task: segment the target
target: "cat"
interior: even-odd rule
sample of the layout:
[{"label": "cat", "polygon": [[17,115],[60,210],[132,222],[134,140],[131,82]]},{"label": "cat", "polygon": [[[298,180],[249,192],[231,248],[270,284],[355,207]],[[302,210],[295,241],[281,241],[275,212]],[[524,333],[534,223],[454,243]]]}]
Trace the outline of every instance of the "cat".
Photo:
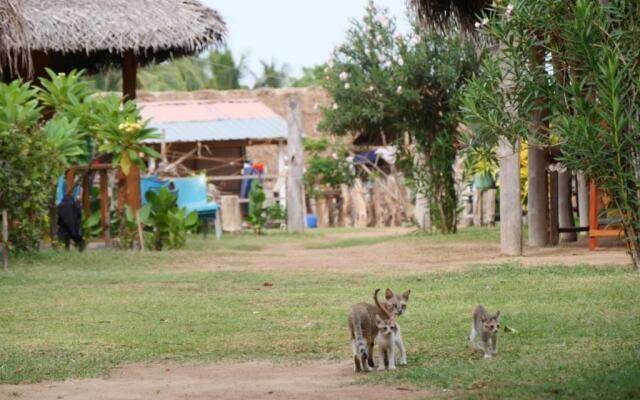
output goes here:
[{"label": "cat", "polygon": [[[406,310],[406,302],[408,299],[410,292],[408,289],[402,296],[396,298],[396,302],[389,305],[388,300],[385,304],[386,310],[396,310],[396,313],[391,316],[402,315]],[[407,365],[407,360],[406,351],[401,334],[399,325],[396,321],[395,324],[397,331],[394,337],[394,343],[397,348],[399,352],[399,360],[397,361],[399,365]],[[374,301],[379,308],[383,307],[378,303],[377,295],[378,290],[374,294]],[[392,299],[395,297],[391,291],[388,289],[386,295],[390,295]]]},{"label": "cat", "polygon": [[[373,359],[373,349],[378,330],[376,322],[376,315],[385,316],[377,306],[366,303],[358,303],[351,308],[348,317],[348,321],[351,334],[351,340],[356,372],[369,371],[375,366]],[[410,290],[408,290],[401,295],[395,295],[391,290],[387,288],[385,294],[384,308],[394,315],[401,315],[406,312],[408,299],[410,294]],[[404,361],[406,364],[406,355]]]},{"label": "cat", "polygon": [[473,313],[471,331],[469,339],[473,347],[484,352],[484,358],[490,358],[498,353],[498,344],[497,346],[499,327],[500,329],[500,310],[494,315],[490,315],[486,309],[482,305],[478,305]]},{"label": "cat", "polygon": [[400,328],[395,319],[395,315],[390,313],[384,308],[380,304],[377,297],[379,289],[374,292],[374,301],[379,310],[384,316],[384,318],[377,314],[375,315],[378,331],[377,338],[380,355],[379,370],[383,370],[387,369],[392,370],[396,370],[396,347],[398,347],[401,353],[401,360],[406,366],[406,356],[400,333]]}]

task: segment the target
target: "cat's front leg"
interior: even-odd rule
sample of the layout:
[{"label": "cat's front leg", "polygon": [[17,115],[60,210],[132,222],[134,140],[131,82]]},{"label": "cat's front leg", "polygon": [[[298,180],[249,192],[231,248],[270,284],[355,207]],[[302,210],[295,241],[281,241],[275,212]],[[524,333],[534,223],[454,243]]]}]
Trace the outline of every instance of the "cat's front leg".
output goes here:
[{"label": "cat's front leg", "polygon": [[399,351],[399,357],[400,359],[399,364],[402,365],[407,365],[407,361],[406,350],[402,339],[400,335],[396,340],[396,344]]},{"label": "cat's front leg", "polygon": [[396,354],[395,347],[393,343],[391,343],[391,345],[388,350],[389,354],[389,365],[388,369],[391,370],[395,370],[396,368]]},{"label": "cat's front leg", "polygon": [[493,346],[492,355],[497,355],[498,351],[498,337],[496,334],[493,338],[492,343]]}]

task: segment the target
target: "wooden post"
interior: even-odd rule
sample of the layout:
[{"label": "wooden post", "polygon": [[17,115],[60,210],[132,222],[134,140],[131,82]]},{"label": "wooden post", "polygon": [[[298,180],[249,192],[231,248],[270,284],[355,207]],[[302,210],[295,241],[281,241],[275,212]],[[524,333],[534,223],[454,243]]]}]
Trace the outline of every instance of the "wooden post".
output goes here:
[{"label": "wooden post", "polygon": [[137,59],[132,49],[129,49],[124,52],[122,63],[122,71],[123,93],[123,97],[128,100],[132,100],[136,98],[136,89],[137,67]]},{"label": "wooden post", "polygon": [[90,175],[88,170],[82,175],[82,195],[81,199],[82,207],[84,215],[84,218],[89,218],[91,214],[90,196],[91,192],[89,177],[90,179]]},{"label": "wooden post", "polygon": [[432,230],[431,215],[429,201],[427,197],[419,191],[416,195],[414,213],[417,225],[425,232],[429,232]]},{"label": "wooden post", "polygon": [[[572,201],[571,202],[572,192],[571,188],[572,184],[572,174],[570,170],[567,169],[563,172],[558,172],[558,212],[559,228],[572,228],[575,226],[574,221]],[[577,235],[575,231],[573,232],[564,232],[560,234],[560,240],[564,242],[577,241]]]},{"label": "wooden post", "polygon": [[100,170],[100,200],[101,220],[101,224],[103,232],[103,237],[105,244],[109,245],[111,244],[110,235],[109,207],[108,180],[108,170]]},{"label": "wooden post", "polygon": [[[598,229],[598,207],[597,190],[596,186],[595,179],[591,179],[589,185],[589,227],[590,231]],[[589,249],[592,251],[596,249],[598,245],[598,241],[597,237],[591,236],[591,233],[589,233]]]},{"label": "wooden post", "polygon": [[538,146],[529,143],[528,150],[528,194],[527,203],[529,236],[528,237],[529,246],[534,247],[543,247],[547,245],[547,222],[548,194],[546,184],[546,160],[545,151]]},{"label": "wooden post", "polygon": [[8,241],[8,213],[6,209],[2,211],[2,244],[3,268],[4,272],[8,272],[8,265],[9,261],[8,256],[9,256]]},{"label": "wooden post", "polygon": [[72,167],[67,171],[65,179],[65,194],[69,195],[73,195],[73,190],[75,175],[75,171]]},{"label": "wooden post", "polygon": [[577,176],[577,192],[579,215],[579,223],[580,227],[589,227],[589,189],[587,181],[583,173],[578,171]]},{"label": "wooden post", "polygon": [[557,245],[559,241],[559,237],[558,200],[558,171],[551,171],[549,175],[550,197],[549,220],[549,240],[551,245]]},{"label": "wooden post", "polygon": [[502,186],[500,193],[500,220],[501,242],[501,252],[506,255],[513,256],[522,256],[522,210],[520,190],[520,139],[516,139],[515,143],[511,143],[507,137],[499,137],[500,182]]},{"label": "wooden post", "polygon": [[221,197],[221,207],[220,211],[223,216],[224,214],[224,221],[222,221],[222,230],[229,232],[240,232],[242,229],[242,224],[241,209],[239,201],[239,196],[235,195],[225,195]]},{"label": "wooden post", "polygon": [[288,98],[287,105],[288,133],[288,164],[286,190],[287,190],[288,229],[289,233],[304,233],[305,229],[305,210],[303,178],[304,158],[304,150],[302,136],[303,131],[302,118],[302,110],[301,99],[295,95]]}]

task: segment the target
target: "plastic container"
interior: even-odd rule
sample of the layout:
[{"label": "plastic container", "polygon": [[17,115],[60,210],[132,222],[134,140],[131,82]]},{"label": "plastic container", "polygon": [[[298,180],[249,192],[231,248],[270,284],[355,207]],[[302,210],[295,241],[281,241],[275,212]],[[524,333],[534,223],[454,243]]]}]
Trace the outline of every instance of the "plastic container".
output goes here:
[{"label": "plastic container", "polygon": [[314,229],[318,228],[317,223],[317,216],[314,214],[307,214],[306,218],[307,228]]}]

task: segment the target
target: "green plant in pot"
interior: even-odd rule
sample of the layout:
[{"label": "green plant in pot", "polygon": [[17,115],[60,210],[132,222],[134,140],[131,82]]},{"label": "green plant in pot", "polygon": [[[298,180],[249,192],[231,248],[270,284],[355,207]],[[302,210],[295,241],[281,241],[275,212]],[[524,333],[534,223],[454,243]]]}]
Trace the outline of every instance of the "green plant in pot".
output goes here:
[{"label": "green plant in pot", "polygon": [[472,147],[467,150],[467,157],[465,163],[465,169],[468,175],[473,177],[473,183],[476,189],[483,190],[489,189],[495,187],[495,179],[498,169],[498,162],[496,149],[493,147]]}]

